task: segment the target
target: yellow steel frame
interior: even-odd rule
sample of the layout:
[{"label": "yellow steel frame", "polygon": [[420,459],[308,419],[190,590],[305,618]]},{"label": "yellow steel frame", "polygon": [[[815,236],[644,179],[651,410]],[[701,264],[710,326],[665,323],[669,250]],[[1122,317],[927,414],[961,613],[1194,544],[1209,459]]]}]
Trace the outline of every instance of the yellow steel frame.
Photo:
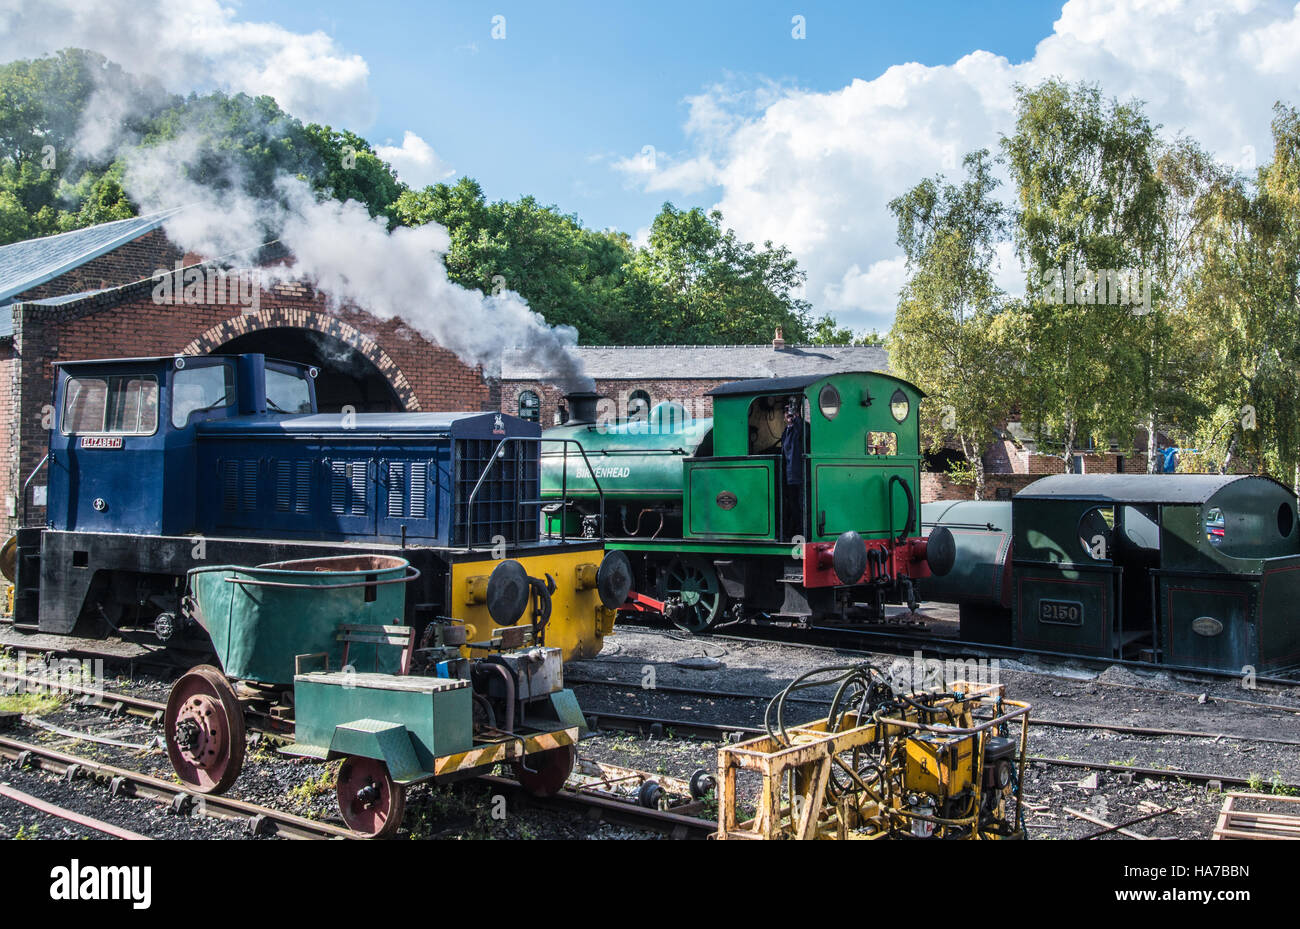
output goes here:
[{"label": "yellow steel frame", "polygon": [[[827,718],[786,730],[786,742],[768,735],[718,749],[718,830],[715,839],[878,839],[907,833],[915,820],[929,821],[938,835],[964,834],[971,838],[995,838],[980,831],[978,822],[982,803],[984,742],[998,727],[1020,721],[1018,771],[1023,779],[1028,743],[1028,704],[1004,699],[1002,685],[952,684],[952,695],[933,702],[935,706],[951,710],[952,725],[940,726],[921,721],[920,711],[910,707],[894,718],[877,713],[867,721],[847,712],[833,732]],[[971,787],[970,814],[949,820],[904,809],[904,793],[916,787],[908,784],[907,744],[922,733],[949,739],[972,738],[972,751],[955,757],[972,768],[953,782]],[[761,777],[755,816],[742,818],[737,782],[740,771],[754,771]],[[866,752],[880,744],[880,767],[869,781],[859,773]],[[989,703],[1000,708],[998,716],[977,723],[974,711]],[[849,780],[849,790],[836,790],[831,777],[833,768]]]}]

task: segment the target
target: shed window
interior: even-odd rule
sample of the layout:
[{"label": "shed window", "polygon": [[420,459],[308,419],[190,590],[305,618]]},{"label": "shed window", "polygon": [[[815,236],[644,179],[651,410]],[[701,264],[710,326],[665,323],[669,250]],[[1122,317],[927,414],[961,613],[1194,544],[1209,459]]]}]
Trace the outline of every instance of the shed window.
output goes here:
[{"label": "shed window", "polygon": [[133,435],[151,435],[157,430],[158,383],[156,377],[136,375],[112,375],[96,377],[69,377],[65,387],[65,402],[61,425],[62,434],[111,433]]},{"label": "shed window", "polygon": [[530,422],[540,422],[540,399],[537,393],[531,390],[522,390],[518,396],[517,406],[518,416],[522,420]]},{"label": "shed window", "polygon": [[642,420],[647,420],[651,405],[651,398],[647,391],[638,389],[631,392],[628,399],[627,408],[627,417],[629,421]]}]

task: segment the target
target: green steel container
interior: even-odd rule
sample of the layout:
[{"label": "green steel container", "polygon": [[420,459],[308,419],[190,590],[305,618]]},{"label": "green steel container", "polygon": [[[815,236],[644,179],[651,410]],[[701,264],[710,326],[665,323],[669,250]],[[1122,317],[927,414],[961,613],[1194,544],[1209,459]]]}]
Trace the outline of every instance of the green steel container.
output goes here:
[{"label": "green steel container", "polygon": [[[209,635],[223,670],[232,678],[265,683],[289,683],[295,678],[295,656],[325,653],[331,669],[341,668],[343,645],[336,641],[339,625],[402,625],[409,563],[398,556],[352,555],[271,563],[255,567],[224,565],[194,569],[188,573],[198,620]],[[359,671],[398,672],[400,663],[398,649],[355,643],[349,653],[349,664]]]}]

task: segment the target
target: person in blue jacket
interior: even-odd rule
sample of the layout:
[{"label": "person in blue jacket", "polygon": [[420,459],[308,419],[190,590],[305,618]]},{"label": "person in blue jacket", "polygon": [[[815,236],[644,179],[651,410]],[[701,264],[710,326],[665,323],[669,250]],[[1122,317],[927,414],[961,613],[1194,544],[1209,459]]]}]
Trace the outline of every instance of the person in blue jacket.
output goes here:
[{"label": "person in blue jacket", "polygon": [[798,398],[792,398],[785,406],[785,425],[781,438],[784,477],[783,484],[783,521],[786,539],[803,534],[804,508],[804,425],[800,415]]}]

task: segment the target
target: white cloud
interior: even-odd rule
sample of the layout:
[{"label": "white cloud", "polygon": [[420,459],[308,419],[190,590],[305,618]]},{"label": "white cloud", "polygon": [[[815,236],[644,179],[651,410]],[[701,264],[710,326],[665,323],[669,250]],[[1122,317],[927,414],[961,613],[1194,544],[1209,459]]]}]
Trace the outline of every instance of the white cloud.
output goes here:
[{"label": "white cloud", "polygon": [[[808,292],[817,309],[832,309],[845,325],[888,328],[903,272],[887,202],[921,179],[939,172],[957,180],[963,154],[981,147],[997,153],[999,135],[1013,130],[1013,83],[1034,84],[1049,76],[1098,82],[1107,95],[1145,100],[1148,114],[1170,136],[1183,132],[1200,141],[1226,163],[1249,166],[1251,158],[1268,159],[1272,103],[1300,98],[1300,7],[1280,0],[1068,0],[1050,34],[1023,63],[977,49],[949,65],[898,64],[872,79],[856,79],[843,88],[824,93],[766,84],[750,92],[720,85],[688,99],[687,152],[653,159],[625,159],[613,166],[649,190],[693,192],[715,186],[726,223],[747,239],[788,244],[809,274]],[[1013,292],[1023,289],[1022,275],[1012,250],[1003,248],[998,282]]]},{"label": "white cloud", "polygon": [[368,87],[369,66],[361,56],[346,53],[324,32],[297,33],[276,24],[238,21],[235,11],[213,0],[0,0],[0,61],[32,57],[72,46],[98,51],[134,74],[152,76],[173,91],[220,89],[254,95],[266,94],[275,98],[283,109],[306,121],[324,121],[359,129],[370,125],[377,108]]},{"label": "white cloud", "polygon": [[376,146],[376,153],[395,169],[400,179],[415,188],[422,188],[453,176],[456,172],[435,153],[434,149],[422,138],[409,130],[405,132],[401,146]]}]

